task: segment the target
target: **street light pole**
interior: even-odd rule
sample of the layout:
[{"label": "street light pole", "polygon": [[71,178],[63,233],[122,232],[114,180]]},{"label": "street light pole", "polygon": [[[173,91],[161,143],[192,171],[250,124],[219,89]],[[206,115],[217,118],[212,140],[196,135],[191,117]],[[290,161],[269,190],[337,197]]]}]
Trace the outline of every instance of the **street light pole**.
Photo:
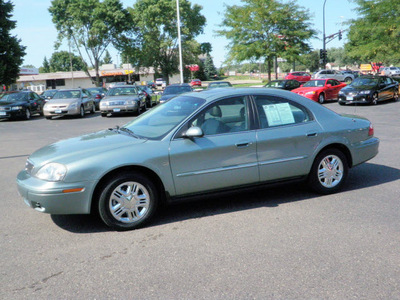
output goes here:
[{"label": "street light pole", "polygon": [[181,39],[180,22],[179,2],[179,0],[176,0],[177,6],[177,22],[178,36],[179,52],[180,70],[180,83],[183,83],[183,71],[182,54]]},{"label": "street light pole", "polygon": [[323,68],[325,68],[326,62],[326,42],[325,25],[325,5],[327,0],[324,0],[323,9],[323,51],[324,55],[323,60]]}]

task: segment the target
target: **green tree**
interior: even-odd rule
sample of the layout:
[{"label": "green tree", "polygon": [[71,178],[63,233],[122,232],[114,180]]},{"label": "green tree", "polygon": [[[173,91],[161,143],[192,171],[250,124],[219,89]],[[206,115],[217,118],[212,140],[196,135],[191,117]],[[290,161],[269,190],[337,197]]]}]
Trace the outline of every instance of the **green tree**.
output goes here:
[{"label": "green tree", "polygon": [[300,55],[309,52],[311,48],[307,42],[311,38],[315,37],[316,33],[311,27],[309,11],[301,7],[293,0],[283,3],[276,0],[242,0],[245,4],[242,6],[235,5],[227,7],[221,27],[225,28],[216,32],[220,35],[224,36],[230,41],[229,48],[229,61],[238,61],[253,60],[258,61],[263,58],[268,67],[268,76],[271,80],[271,69],[273,58],[280,57],[285,58],[291,61],[298,59]]},{"label": "green tree", "polygon": [[102,64],[112,64],[112,58],[109,52],[108,51],[107,49],[104,56],[104,57],[102,61]]},{"label": "green tree", "polygon": [[209,54],[212,50],[212,45],[210,43],[206,42],[207,43],[201,43],[200,45],[200,49],[202,54]]},{"label": "green tree", "polygon": [[213,77],[213,76],[217,74],[217,71],[212,58],[210,54],[208,53],[207,52],[206,58],[204,62],[204,72],[207,80],[208,80]]},{"label": "green tree", "polygon": [[81,58],[81,57],[67,51],[60,51],[58,52],[54,52],[49,60],[49,64],[50,72],[57,72],[62,71],[66,72],[71,70],[71,60],[72,62],[72,70],[75,71],[85,70],[85,65]]},{"label": "green tree", "polygon": [[347,53],[351,58],[362,61],[365,63],[373,61],[376,62],[382,62],[386,64],[395,64],[400,62],[400,43],[398,42],[400,37],[400,1],[396,0],[382,0],[378,1],[364,0],[353,0],[357,5],[356,10],[358,14],[358,18],[350,21],[350,25],[347,37],[348,41],[345,45],[345,49]]},{"label": "green tree", "polygon": [[[160,70],[162,76],[168,81],[170,75],[178,73],[179,60],[178,51],[177,14],[176,0],[139,0],[129,10],[132,16],[133,22],[137,28],[131,33],[132,39],[122,39],[118,48],[129,57],[130,62],[134,65],[148,67],[153,67],[156,71]],[[189,0],[180,0],[180,7],[181,29],[181,38],[183,57],[191,56],[190,54],[184,53],[193,48],[189,45],[198,34],[202,33],[206,20],[204,16],[200,13],[202,7],[196,4],[192,5]],[[192,62],[186,61],[182,64],[186,65]]]},{"label": "green tree", "polygon": [[46,57],[44,57],[43,63],[41,67],[39,69],[39,73],[49,73],[50,71],[50,65]]},{"label": "green tree", "polygon": [[101,59],[106,49],[120,37],[123,32],[131,27],[132,22],[128,12],[123,8],[122,3],[118,0],[106,0],[102,1],[98,0],[53,0],[49,9],[50,14],[58,32],[58,46],[61,41],[65,39],[74,44],[86,66],[84,70],[91,79],[88,69],[87,64],[83,58],[82,52],[84,51],[90,62],[90,64],[96,72],[96,86],[100,85],[99,67]]},{"label": "green tree", "polygon": [[20,45],[21,40],[16,37],[11,35],[10,32],[12,30],[16,27],[16,21],[11,21],[12,13],[14,5],[9,1],[0,0],[0,85],[3,85],[7,86],[15,82],[18,76],[25,52],[25,46]]}]

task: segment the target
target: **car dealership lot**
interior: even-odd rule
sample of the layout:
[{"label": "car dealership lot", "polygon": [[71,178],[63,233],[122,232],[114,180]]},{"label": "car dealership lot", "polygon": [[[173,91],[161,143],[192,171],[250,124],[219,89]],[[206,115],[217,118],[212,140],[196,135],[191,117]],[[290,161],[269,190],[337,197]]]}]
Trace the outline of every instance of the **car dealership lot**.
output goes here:
[{"label": "car dealership lot", "polygon": [[40,147],[62,139],[123,124],[131,120],[132,116],[101,118],[99,113],[80,119],[71,117],[49,121],[39,116],[27,121],[0,121],[0,188],[1,192],[0,213],[0,247],[2,254],[0,261],[2,284],[0,295],[2,299],[76,298],[81,299],[129,298],[142,299],[264,299],[347,298],[392,299],[400,295],[400,217],[399,191],[400,163],[398,156],[400,149],[400,103],[387,102],[374,106],[340,106],[335,102],[324,105],[338,112],[362,115],[371,120],[375,128],[375,135],[381,139],[380,152],[374,159],[350,171],[348,183],[343,192],[328,196],[321,196],[311,192],[299,184],[248,192],[166,207],[146,228],[125,232],[110,231],[100,221],[88,216],[52,216],[35,212],[24,204],[16,189],[15,177],[24,166],[27,156]]}]

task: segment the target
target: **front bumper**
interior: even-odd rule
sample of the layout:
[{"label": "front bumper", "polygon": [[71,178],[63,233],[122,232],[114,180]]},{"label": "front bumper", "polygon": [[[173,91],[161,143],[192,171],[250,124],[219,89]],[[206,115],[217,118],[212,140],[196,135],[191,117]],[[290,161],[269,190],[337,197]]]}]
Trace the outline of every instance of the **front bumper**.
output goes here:
[{"label": "front bumper", "polygon": [[355,95],[340,95],[338,96],[338,100],[340,104],[351,104],[355,103],[360,104],[370,104],[372,101],[372,96],[369,94],[359,94]]},{"label": "front bumper", "polygon": [[[40,212],[52,214],[89,214],[90,212],[92,194],[95,186],[95,182],[89,181],[76,183],[54,182],[49,182],[33,177],[24,170],[18,174],[17,179],[18,192],[23,198],[25,203],[32,208]],[[74,189],[82,189],[82,191],[76,192],[66,192]]]},{"label": "front bumper", "polygon": [[43,111],[45,117],[50,116],[55,116],[72,115],[76,115],[80,114],[80,107],[78,106],[75,108],[66,108],[68,107],[56,108],[52,107],[48,108],[44,107]]},{"label": "front bumper", "polygon": [[129,105],[111,105],[103,106],[105,105],[100,105],[100,109],[101,113],[129,113],[138,112],[139,108],[138,104],[136,102],[135,104]]},{"label": "front bumper", "polygon": [[0,112],[0,119],[20,118],[24,118],[26,116],[25,111],[26,110],[3,110],[1,111]]}]

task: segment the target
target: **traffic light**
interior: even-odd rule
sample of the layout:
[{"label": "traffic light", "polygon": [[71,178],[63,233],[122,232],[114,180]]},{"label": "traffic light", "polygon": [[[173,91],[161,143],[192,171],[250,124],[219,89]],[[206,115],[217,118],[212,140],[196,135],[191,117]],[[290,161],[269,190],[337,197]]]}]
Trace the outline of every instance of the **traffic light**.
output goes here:
[{"label": "traffic light", "polygon": [[320,49],[320,59],[325,60],[326,60],[327,56],[327,50]]},{"label": "traffic light", "polygon": [[338,39],[341,40],[342,38],[342,31],[340,30],[339,32]]}]

